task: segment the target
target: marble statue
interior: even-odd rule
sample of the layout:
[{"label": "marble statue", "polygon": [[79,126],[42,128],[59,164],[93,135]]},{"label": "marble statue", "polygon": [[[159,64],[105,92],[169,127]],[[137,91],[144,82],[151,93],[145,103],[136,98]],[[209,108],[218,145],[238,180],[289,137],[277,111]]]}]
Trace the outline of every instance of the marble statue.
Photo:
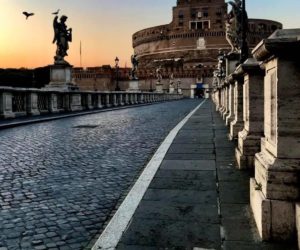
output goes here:
[{"label": "marble statue", "polygon": [[240,52],[241,45],[242,41],[242,33],[243,29],[248,30],[248,21],[247,12],[246,14],[245,21],[245,25],[243,28],[243,23],[242,21],[243,17],[243,13],[242,4],[241,0],[235,0],[233,1],[228,2],[230,3],[228,4],[232,6],[232,9],[227,16],[226,27],[226,40],[227,40],[231,47],[231,52]]},{"label": "marble statue", "polygon": [[134,80],[138,80],[137,75],[136,77],[136,72],[138,67],[139,61],[138,63],[137,55],[135,54],[131,56],[132,69],[131,72],[131,79]]},{"label": "marble statue", "polygon": [[160,65],[156,70],[156,72],[157,82],[160,83],[162,79],[162,72],[161,71],[162,69]]},{"label": "marble statue", "polygon": [[56,43],[57,47],[56,52],[56,54],[54,58],[55,60],[55,64],[70,64],[64,60],[64,57],[68,55],[67,52],[69,48],[69,42],[72,42],[72,28],[68,29],[66,24],[65,23],[68,17],[64,15],[60,17],[60,22],[58,22],[58,16],[55,16],[53,23],[54,32],[54,36],[53,43]]}]

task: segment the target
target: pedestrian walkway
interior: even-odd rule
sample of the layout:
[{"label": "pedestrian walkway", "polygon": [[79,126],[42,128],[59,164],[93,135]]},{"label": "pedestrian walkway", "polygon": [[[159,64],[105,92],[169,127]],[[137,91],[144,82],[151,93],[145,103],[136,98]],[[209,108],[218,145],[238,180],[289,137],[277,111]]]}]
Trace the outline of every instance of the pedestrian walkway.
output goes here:
[{"label": "pedestrian walkway", "polygon": [[[235,166],[234,152],[235,144],[227,140],[227,129],[218,113],[214,111],[214,107],[211,101],[206,101],[188,120],[178,133],[172,143],[134,214],[117,245],[106,249],[131,250],[178,249],[197,250],[206,249],[251,250],[261,249],[266,250],[290,250],[298,248],[291,246],[261,242],[253,221],[249,204],[249,184],[250,172],[237,170]],[[93,249],[104,249],[99,241]]]}]

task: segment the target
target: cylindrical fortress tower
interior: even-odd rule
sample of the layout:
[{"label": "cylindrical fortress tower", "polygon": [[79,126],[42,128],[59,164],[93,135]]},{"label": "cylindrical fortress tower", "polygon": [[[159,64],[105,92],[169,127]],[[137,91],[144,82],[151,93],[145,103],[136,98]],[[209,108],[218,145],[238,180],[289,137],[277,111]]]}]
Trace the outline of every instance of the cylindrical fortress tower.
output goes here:
[{"label": "cylindrical fortress tower", "polygon": [[[137,32],[133,36],[133,44],[134,52],[138,55],[139,63],[139,73],[140,77],[145,77],[155,66],[159,62],[181,62],[181,64],[172,63],[171,67],[181,67],[180,74],[185,75],[191,75],[191,70],[197,68],[197,65],[201,65],[201,74],[205,76],[211,75],[216,64],[217,60],[217,56],[220,49],[227,51],[230,47],[226,40],[225,25],[227,14],[227,3],[223,0],[177,0],[177,5],[173,9],[173,18],[171,24],[162,25],[145,29]],[[264,38],[266,38],[276,30],[282,28],[282,24],[275,21],[259,19],[249,19],[249,32],[248,37],[249,47],[252,48]]]}]

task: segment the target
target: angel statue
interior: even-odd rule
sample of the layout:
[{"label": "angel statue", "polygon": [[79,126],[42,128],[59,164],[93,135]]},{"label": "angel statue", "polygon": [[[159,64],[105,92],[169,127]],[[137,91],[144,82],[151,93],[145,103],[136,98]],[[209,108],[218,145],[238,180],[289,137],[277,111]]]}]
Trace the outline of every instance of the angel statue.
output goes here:
[{"label": "angel statue", "polygon": [[55,64],[70,64],[64,60],[64,56],[68,56],[67,52],[69,48],[69,46],[68,42],[72,42],[72,28],[67,29],[67,27],[65,23],[68,17],[64,15],[60,17],[60,22],[58,22],[58,16],[55,16],[53,23],[54,32],[54,36],[53,43],[57,42],[56,43],[57,47],[55,59]]},{"label": "angel statue", "polygon": [[162,69],[160,65],[156,70],[156,72],[157,82],[160,83],[162,79],[162,71],[161,73]]},{"label": "angel statue", "polygon": [[169,83],[170,87],[173,87],[174,83],[174,75],[172,72],[169,77]]},{"label": "angel statue", "polygon": [[138,77],[137,79],[136,73],[138,66],[139,63],[137,59],[137,55],[135,54],[131,56],[132,69],[131,72],[131,79],[136,80],[138,80]]},{"label": "angel statue", "polygon": [[242,4],[241,0],[233,0],[235,1],[231,1],[228,3],[232,6],[232,10],[229,13],[227,17],[226,26],[226,38],[232,48],[232,52],[239,52],[241,46],[242,34],[244,28],[247,32],[248,30],[248,20],[247,13],[245,13],[246,15],[245,20],[245,27],[243,27],[243,20],[242,22],[243,17],[243,13]]}]

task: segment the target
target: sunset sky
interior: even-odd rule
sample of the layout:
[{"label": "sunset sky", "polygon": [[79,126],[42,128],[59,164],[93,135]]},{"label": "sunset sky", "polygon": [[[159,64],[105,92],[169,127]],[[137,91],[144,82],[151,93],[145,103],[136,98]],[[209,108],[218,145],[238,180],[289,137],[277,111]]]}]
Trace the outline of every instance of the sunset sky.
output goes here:
[{"label": "sunset sky", "polygon": [[[52,64],[56,46],[52,44],[53,34],[52,22],[54,16],[50,14],[60,8],[62,13],[68,16],[67,26],[73,28],[73,41],[70,45],[69,56],[65,59],[75,66],[79,66],[80,62],[79,49],[82,40],[83,66],[99,66],[105,64],[113,65],[115,56],[120,57],[120,66],[124,66],[126,62],[130,67],[130,56],[133,52],[132,45],[132,34],[141,29],[171,22],[172,7],[176,5],[176,0],[0,0],[1,11],[0,16],[0,68],[19,67],[32,68]],[[247,0],[248,15],[252,18],[260,18],[276,20],[282,22],[285,28],[293,28],[300,27],[300,0]],[[34,12],[36,14],[26,21],[22,11]]]}]

